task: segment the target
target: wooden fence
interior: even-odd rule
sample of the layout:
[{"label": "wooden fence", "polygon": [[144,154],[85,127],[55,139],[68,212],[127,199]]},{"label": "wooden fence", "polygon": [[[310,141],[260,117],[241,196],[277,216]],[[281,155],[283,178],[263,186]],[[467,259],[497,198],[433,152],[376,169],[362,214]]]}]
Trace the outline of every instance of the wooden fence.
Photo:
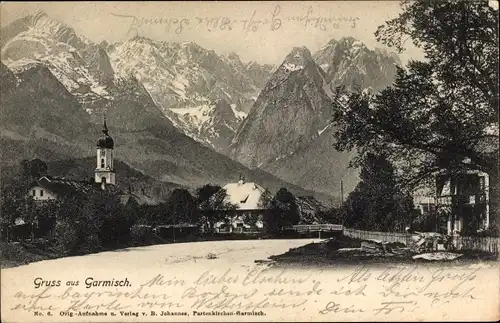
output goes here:
[{"label": "wooden fence", "polygon": [[493,253],[497,255],[499,254],[500,238],[488,237],[476,237],[454,236],[453,239],[453,244],[456,250],[468,250],[483,251]]},{"label": "wooden fence", "polygon": [[353,238],[367,240],[371,240],[391,242],[399,242],[408,245],[410,242],[411,234],[405,233],[379,232],[375,231],[367,231],[359,230],[344,228],[343,233],[346,236]]},{"label": "wooden fence", "polygon": [[287,227],[285,227],[285,229],[294,230],[301,233],[306,232],[317,232],[321,231],[323,232],[336,231],[340,232],[344,229],[342,225],[332,224],[316,224],[314,225],[295,225]]},{"label": "wooden fence", "polygon": [[[477,237],[455,236],[452,238],[453,244],[456,250],[464,250],[483,251],[493,253],[498,255],[500,247],[500,238],[488,237]],[[393,242],[399,242],[409,246],[412,235],[407,233],[395,233],[385,232],[367,231],[344,228],[343,233],[346,236],[359,239]]]}]

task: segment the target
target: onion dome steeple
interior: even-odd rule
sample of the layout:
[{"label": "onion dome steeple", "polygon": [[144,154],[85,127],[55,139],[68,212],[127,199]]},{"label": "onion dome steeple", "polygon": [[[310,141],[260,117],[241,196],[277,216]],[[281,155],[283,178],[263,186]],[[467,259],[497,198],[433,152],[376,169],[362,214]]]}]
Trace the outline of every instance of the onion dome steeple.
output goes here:
[{"label": "onion dome steeple", "polygon": [[106,124],[106,117],[104,117],[103,127],[102,131],[104,135],[105,136],[100,137],[97,142],[97,146],[98,148],[102,148],[113,149],[114,147],[114,142],[112,138],[110,137],[108,133],[109,131]]}]

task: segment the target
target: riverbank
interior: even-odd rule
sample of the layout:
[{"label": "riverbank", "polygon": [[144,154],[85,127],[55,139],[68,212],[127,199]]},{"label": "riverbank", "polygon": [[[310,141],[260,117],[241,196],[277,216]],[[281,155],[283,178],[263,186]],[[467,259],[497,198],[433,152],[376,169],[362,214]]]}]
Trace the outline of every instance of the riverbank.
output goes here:
[{"label": "riverbank", "polygon": [[488,252],[463,250],[453,253],[442,253],[448,255],[452,255],[458,258],[453,259],[439,260],[413,259],[418,254],[411,251],[402,244],[396,243],[388,244],[385,252],[381,250],[368,248],[374,243],[373,242],[340,235],[340,236],[314,243],[309,244],[292,249],[282,254],[270,256],[271,266],[280,268],[293,267],[311,267],[315,268],[322,267],[334,267],[368,265],[373,266],[388,264],[439,264],[447,263],[453,265],[477,262],[494,262],[498,260],[497,256]]}]

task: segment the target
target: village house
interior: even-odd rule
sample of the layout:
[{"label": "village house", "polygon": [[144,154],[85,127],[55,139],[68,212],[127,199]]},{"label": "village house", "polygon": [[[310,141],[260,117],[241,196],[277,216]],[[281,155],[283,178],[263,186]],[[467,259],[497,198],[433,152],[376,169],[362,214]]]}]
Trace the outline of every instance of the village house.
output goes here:
[{"label": "village house", "polygon": [[82,181],[44,176],[35,181],[30,187],[27,194],[31,196],[36,201],[44,201],[54,199],[58,199],[71,194],[88,194],[100,190],[106,190],[116,193],[120,193],[116,186],[116,180],[113,159],[114,141],[109,135],[109,131],[107,126],[105,117],[102,128],[103,136],[97,140],[96,165],[94,172],[94,181]]},{"label": "village house", "polygon": [[[258,184],[253,182],[245,182],[244,178],[241,176],[239,181],[235,183],[229,183],[222,188],[225,190],[227,195],[225,201],[235,206],[237,208],[224,211],[227,221],[221,221],[215,224],[215,228],[217,232],[240,232],[258,230],[262,230],[263,226],[262,218],[266,209],[264,203],[266,197],[271,198],[269,191],[268,191]],[[248,219],[255,218],[255,225],[248,224]]]},{"label": "village house", "polygon": [[438,217],[445,217],[447,225],[446,230],[448,234],[456,233],[461,234],[474,234],[488,229],[490,224],[489,213],[489,178],[488,174],[478,171],[470,171],[451,176],[449,175],[441,175],[437,176],[436,185],[436,205],[435,207]]},{"label": "village house", "polygon": [[[417,197],[414,202],[421,211],[422,216],[434,223],[435,231],[450,234],[471,235],[488,231],[491,227],[490,203],[494,202],[489,198],[498,183],[491,183],[490,174],[477,170],[470,169],[451,174],[438,173],[434,176],[435,184],[425,193]],[[498,137],[499,131],[498,122],[485,127],[484,132],[485,136],[477,144],[476,149],[483,154],[492,157],[498,155]],[[472,161],[466,157],[462,162],[467,165]]]},{"label": "village house", "polygon": [[[88,194],[102,190],[101,184],[88,181],[82,181],[72,180],[47,176],[43,176],[35,181],[31,186],[28,193],[35,201],[43,201],[60,199],[66,196],[82,194],[88,195]],[[114,185],[107,187],[108,191],[120,193]]]},{"label": "village house", "polygon": [[[267,190],[255,182],[246,182],[242,176],[238,182],[225,185],[222,189],[226,191],[226,197],[225,202],[231,203],[235,208],[224,211],[226,220],[215,224],[216,232],[224,232],[228,233],[235,232],[262,231],[263,227],[263,215],[267,212],[269,207],[266,202],[273,198],[272,194]],[[302,222],[309,224],[317,224],[323,222],[318,215],[320,211],[326,211],[325,207],[315,198],[311,196],[298,196],[295,199]]]},{"label": "village house", "polygon": [[435,181],[434,192],[428,191],[415,196],[414,202],[420,213],[427,223],[426,228],[430,228],[437,232],[449,234],[474,234],[483,231],[488,230],[490,223],[490,212],[489,207],[490,197],[489,186],[490,186],[488,174],[478,171],[465,171],[458,174],[450,175],[436,174]]}]

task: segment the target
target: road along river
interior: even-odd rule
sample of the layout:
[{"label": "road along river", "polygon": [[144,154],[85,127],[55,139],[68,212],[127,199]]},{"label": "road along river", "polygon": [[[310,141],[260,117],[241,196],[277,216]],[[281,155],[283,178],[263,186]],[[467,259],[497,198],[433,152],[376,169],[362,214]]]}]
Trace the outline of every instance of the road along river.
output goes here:
[{"label": "road along river", "polygon": [[408,265],[379,268],[359,267],[326,269],[271,269],[253,262],[317,240],[311,239],[291,240],[264,240],[203,242],[160,245],[126,249],[89,255],[45,261],[3,270],[1,274],[2,322],[68,322],[209,321],[266,321],[403,320],[417,320],[494,319],[498,314],[499,287],[498,266],[477,264],[469,267],[416,267]]}]

